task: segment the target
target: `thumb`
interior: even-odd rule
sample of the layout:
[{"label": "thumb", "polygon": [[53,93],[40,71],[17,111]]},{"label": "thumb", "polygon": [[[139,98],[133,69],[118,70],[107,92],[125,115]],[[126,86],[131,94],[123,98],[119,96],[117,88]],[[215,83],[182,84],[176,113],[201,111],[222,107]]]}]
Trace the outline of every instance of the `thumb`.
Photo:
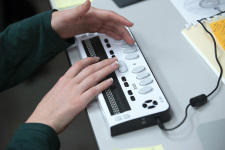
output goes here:
[{"label": "thumb", "polygon": [[82,16],[88,12],[91,6],[91,4],[90,0],[86,0],[86,2],[81,5],[77,6],[79,7],[74,8],[75,12],[74,12],[77,17],[78,17]]}]

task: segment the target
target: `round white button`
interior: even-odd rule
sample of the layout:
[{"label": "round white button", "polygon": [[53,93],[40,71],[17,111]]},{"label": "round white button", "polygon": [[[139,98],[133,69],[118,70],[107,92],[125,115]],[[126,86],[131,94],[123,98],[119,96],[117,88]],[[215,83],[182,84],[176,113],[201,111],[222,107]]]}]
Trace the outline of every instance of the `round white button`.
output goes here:
[{"label": "round white button", "polygon": [[128,60],[131,60],[136,59],[140,56],[139,55],[135,53],[130,54],[126,55],[126,57],[124,57]]},{"label": "round white button", "polygon": [[142,72],[137,75],[137,79],[143,79],[149,76],[151,74],[149,72],[145,71]]},{"label": "round white button", "polygon": [[128,53],[133,53],[137,51],[137,50],[136,46],[132,46],[134,47],[129,47],[125,49],[124,50],[123,52],[127,54]]},{"label": "round white button", "polygon": [[122,43],[121,46],[122,48],[126,48],[134,46],[135,45],[130,45],[126,43]]},{"label": "round white button", "polygon": [[146,78],[140,81],[139,85],[144,86],[149,84],[153,82],[153,79],[149,77],[147,78]]},{"label": "round white button", "polygon": [[140,94],[145,94],[150,92],[154,89],[152,87],[148,86],[141,88],[139,91]]},{"label": "round white button", "polygon": [[120,60],[118,61],[119,65],[119,72],[124,73],[128,71],[126,64],[125,65],[124,61]]},{"label": "round white button", "polygon": [[145,70],[145,67],[143,66],[137,66],[139,67],[135,67],[132,71],[134,73],[139,73]]},{"label": "round white button", "polygon": [[128,114],[124,114],[123,117],[125,119],[130,118],[130,115]]},{"label": "round white button", "polygon": [[122,117],[120,116],[118,116],[114,119],[117,121],[123,120],[122,119]]}]

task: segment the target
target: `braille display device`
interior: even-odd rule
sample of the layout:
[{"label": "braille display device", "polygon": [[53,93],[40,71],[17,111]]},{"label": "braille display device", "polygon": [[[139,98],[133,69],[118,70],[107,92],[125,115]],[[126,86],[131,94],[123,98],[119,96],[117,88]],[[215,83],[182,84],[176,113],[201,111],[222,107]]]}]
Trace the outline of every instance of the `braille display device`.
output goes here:
[{"label": "braille display device", "polygon": [[[119,69],[112,73],[106,78],[113,78],[113,84],[107,89],[101,93],[97,96],[97,100],[108,129],[111,136],[114,136],[128,132],[157,124],[155,117],[160,118],[161,122],[165,122],[170,119],[169,104],[154,76],[141,51],[137,43],[135,41],[134,45],[129,45],[123,40],[118,41],[104,34],[94,33],[87,33],[85,34],[77,35],[76,40],[79,51],[81,58],[90,57],[100,57],[100,61],[106,59],[113,57],[118,57]],[[128,28],[128,31],[132,34]]]}]

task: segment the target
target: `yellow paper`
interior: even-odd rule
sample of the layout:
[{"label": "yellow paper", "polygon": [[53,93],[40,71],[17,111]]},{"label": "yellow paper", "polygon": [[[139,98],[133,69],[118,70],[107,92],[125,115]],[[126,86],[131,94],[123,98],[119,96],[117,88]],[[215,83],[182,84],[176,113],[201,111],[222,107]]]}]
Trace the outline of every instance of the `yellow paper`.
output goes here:
[{"label": "yellow paper", "polygon": [[138,148],[124,149],[113,149],[116,150],[164,150],[162,145],[157,145],[152,147]]},{"label": "yellow paper", "polygon": [[[55,5],[57,9],[62,9],[74,7],[82,4],[87,0],[54,0]],[[89,0],[92,1],[94,0]]]},{"label": "yellow paper", "polygon": [[224,51],[225,49],[225,19],[218,21],[210,24],[211,28],[212,28],[213,32],[216,37],[218,41],[221,45],[223,48]]},{"label": "yellow paper", "polygon": [[[198,53],[205,61],[209,66],[216,74],[218,77],[220,73],[220,69],[217,62],[215,58],[215,55],[214,44],[210,35],[206,32],[202,26],[199,23],[195,26],[191,26],[190,28],[182,30],[182,33],[187,40],[193,47]],[[217,36],[213,33],[220,33],[221,40],[224,37],[221,37],[225,31],[224,26],[225,26],[223,22],[221,22],[219,21],[225,20],[225,16],[221,16],[223,15],[216,17],[209,20],[205,20],[204,23],[205,28],[216,37]],[[219,44],[219,39],[216,38],[217,48],[217,53],[219,61],[222,66],[223,70],[225,70],[225,51],[223,47],[221,46],[224,44]],[[225,85],[225,73],[223,73],[222,80]],[[213,30],[214,28],[214,32]]]}]

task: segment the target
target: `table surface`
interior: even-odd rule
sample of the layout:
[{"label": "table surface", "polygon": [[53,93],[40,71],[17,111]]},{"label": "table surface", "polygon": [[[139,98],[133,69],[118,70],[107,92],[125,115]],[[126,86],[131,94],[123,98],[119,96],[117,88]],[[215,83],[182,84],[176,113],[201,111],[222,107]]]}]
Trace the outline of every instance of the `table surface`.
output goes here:
[{"label": "table surface", "polygon": [[[184,116],[185,109],[189,102],[190,98],[194,97],[203,93],[208,94],[215,88],[218,77],[215,74],[181,34],[181,32],[186,22],[169,0],[147,0],[122,8],[118,8],[112,0],[93,0],[92,6],[103,9],[112,10],[134,22],[134,25],[131,30],[144,55],[154,74],[171,107],[171,120],[164,125],[168,128],[173,127],[180,123]],[[225,118],[225,111],[223,106],[225,105],[225,88],[224,84],[221,84],[217,92],[210,97],[207,104],[197,109],[193,108],[189,108],[187,119],[184,124],[174,131],[166,132],[161,130],[158,126],[154,126],[113,137],[112,138],[108,132],[100,110],[96,101],[94,101],[88,105],[87,110],[90,121],[100,150],[112,150],[116,148],[123,149],[141,147],[149,147],[161,144],[165,150],[201,150],[206,149],[203,144],[197,130],[200,125],[211,122],[223,119]],[[73,63],[80,59],[76,47],[72,46],[67,50],[70,58],[70,62]],[[54,8],[54,2],[51,2],[53,6]]]}]

